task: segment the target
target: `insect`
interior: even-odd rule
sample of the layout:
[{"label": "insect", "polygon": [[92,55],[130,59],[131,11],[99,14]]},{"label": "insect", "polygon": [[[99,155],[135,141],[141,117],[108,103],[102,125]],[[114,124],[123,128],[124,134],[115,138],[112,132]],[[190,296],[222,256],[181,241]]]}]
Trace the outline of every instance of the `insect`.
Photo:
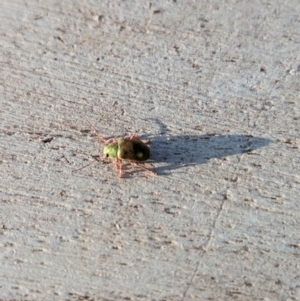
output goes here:
[{"label": "insect", "polygon": [[117,139],[116,138],[108,139],[100,135],[94,125],[88,121],[88,122],[94,130],[97,136],[100,143],[105,143],[106,145],[103,151],[105,157],[109,157],[115,160],[115,167],[119,173],[119,177],[122,178],[123,174],[123,161],[129,161],[131,165],[139,167],[149,172],[153,175],[157,175],[154,171],[139,163],[146,161],[150,158],[150,149],[148,145],[150,142],[150,140],[144,142],[140,139],[138,135],[135,135]]}]

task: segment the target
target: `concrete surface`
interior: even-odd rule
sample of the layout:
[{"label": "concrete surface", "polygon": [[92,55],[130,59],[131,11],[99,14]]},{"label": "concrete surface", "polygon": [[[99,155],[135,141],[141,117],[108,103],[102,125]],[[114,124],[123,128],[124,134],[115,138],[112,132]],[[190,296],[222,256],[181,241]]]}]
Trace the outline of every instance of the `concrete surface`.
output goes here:
[{"label": "concrete surface", "polygon": [[[300,300],[299,120],[300,66],[300,0],[278,1],[136,1],[72,1],[2,0],[0,4],[0,92],[0,166],[1,170],[0,193],[1,202],[0,221],[0,300],[252,300]],[[120,180],[113,165],[103,160],[77,172],[71,171],[93,161],[103,150],[86,120],[91,121],[105,136],[122,136],[136,133],[152,140],[152,168],[157,171],[158,176],[127,166],[132,172]]]}]

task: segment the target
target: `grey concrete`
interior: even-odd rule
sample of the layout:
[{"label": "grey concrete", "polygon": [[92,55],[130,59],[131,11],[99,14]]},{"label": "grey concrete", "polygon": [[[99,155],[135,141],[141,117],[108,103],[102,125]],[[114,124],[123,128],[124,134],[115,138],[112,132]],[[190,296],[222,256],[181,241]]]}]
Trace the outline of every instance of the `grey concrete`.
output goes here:
[{"label": "grey concrete", "polygon": [[[278,1],[125,1],[72,1],[2,0],[0,4],[0,140],[0,203],[0,300],[294,300],[300,300],[300,254],[299,147],[300,111],[299,107],[300,79],[300,0]],[[152,163],[146,165],[157,171],[158,177],[127,165],[125,179],[119,179],[113,164],[104,159],[76,172],[71,171],[92,162],[104,149],[85,120],[91,121],[105,136],[142,135],[143,139],[152,139]]]}]

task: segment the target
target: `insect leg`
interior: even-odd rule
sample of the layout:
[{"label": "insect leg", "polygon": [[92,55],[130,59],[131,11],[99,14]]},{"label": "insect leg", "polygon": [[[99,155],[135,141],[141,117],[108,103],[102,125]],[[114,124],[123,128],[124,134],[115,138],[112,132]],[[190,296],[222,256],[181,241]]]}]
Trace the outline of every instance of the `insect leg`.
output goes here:
[{"label": "insect leg", "polygon": [[151,173],[156,176],[157,174],[157,173],[141,164],[139,164],[136,162],[129,162],[133,165],[139,167],[145,170],[150,172]]},{"label": "insect leg", "polygon": [[119,172],[119,178],[122,178],[123,177],[122,164],[121,162]]},{"label": "insect leg", "polygon": [[139,135],[133,135],[131,136],[127,136],[123,139],[136,140],[141,141],[141,140]]},{"label": "insect leg", "polygon": [[151,142],[151,140],[150,139],[144,142],[141,140],[139,135],[134,135],[132,136],[126,136],[124,139],[134,140],[141,141],[146,144],[150,144]]},{"label": "insect leg", "polygon": [[119,172],[119,176],[121,179],[123,175],[122,166],[122,160],[118,158],[116,158],[115,166],[116,168]]}]

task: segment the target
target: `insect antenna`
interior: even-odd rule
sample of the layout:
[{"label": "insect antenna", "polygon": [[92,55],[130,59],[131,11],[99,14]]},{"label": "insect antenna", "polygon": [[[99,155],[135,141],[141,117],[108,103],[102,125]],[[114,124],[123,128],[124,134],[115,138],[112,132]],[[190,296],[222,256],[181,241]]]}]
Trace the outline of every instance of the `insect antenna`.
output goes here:
[{"label": "insect antenna", "polygon": [[99,160],[95,158],[99,158],[99,156],[96,157],[94,157],[94,161],[91,162],[86,165],[74,170],[72,170],[72,174],[74,172],[76,172],[85,168],[91,165],[96,162],[99,162]]},{"label": "insect antenna", "polygon": [[94,130],[97,137],[100,143],[102,142],[103,143],[107,143],[107,138],[101,136],[97,129],[96,128],[91,122],[87,120],[87,124],[88,122],[93,129]]}]

